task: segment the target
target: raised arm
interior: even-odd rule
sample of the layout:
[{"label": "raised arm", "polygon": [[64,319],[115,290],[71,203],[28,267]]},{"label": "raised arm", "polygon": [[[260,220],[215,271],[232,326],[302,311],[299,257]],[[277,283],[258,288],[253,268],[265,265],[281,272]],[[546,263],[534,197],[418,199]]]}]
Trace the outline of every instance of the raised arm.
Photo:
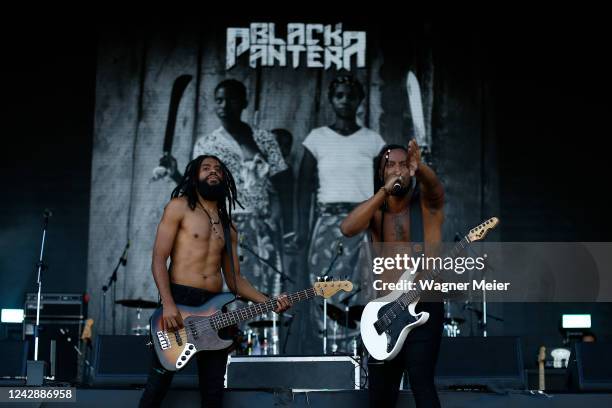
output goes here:
[{"label": "raised arm", "polygon": [[409,163],[411,176],[416,175],[417,181],[420,183],[423,200],[426,207],[433,211],[442,209],[444,202],[444,190],[441,182],[433,170],[426,164],[421,161],[420,151],[414,139],[409,142],[408,149]]}]

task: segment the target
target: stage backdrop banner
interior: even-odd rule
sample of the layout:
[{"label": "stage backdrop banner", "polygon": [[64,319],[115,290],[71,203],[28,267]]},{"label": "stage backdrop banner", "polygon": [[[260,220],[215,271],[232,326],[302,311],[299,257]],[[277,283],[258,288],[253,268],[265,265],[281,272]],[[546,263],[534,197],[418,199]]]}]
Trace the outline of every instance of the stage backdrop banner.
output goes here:
[{"label": "stage backdrop banner", "polygon": [[[446,38],[441,28],[422,22],[406,28],[376,22],[324,21],[312,28],[317,46],[305,44],[305,51],[297,54],[289,52],[290,41],[300,42],[299,29],[308,31],[310,26],[289,26],[290,22],[279,20],[253,26],[251,21],[229,22],[194,22],[174,27],[104,27],[99,33],[93,150],[87,287],[92,297],[89,309],[99,334],[113,334],[112,289],[104,296],[103,290],[128,241],[129,245],[127,265],[119,267],[116,284],[116,299],[159,299],[151,271],[151,258],[156,228],[176,182],[159,168],[164,150],[175,159],[180,173],[193,156],[195,142],[222,126],[215,113],[214,89],[221,80],[236,79],[246,86],[248,103],[241,119],[256,129],[284,129],[292,133],[292,146],[285,158],[294,180],[286,186],[295,192],[300,187],[299,170],[304,151],[303,141],[312,129],[332,124],[335,116],[327,96],[330,82],[346,69],[364,85],[365,97],[357,113],[357,122],[381,135],[385,142],[405,144],[414,135],[429,152],[427,158],[445,185],[446,195],[444,234],[446,239],[487,217],[494,215],[499,208],[498,174],[491,98],[478,41],[464,37]],[[317,305],[299,306],[292,332],[302,334],[289,342],[287,352],[318,352],[320,342],[317,330],[307,317]],[[285,250],[281,267],[296,283],[275,285],[273,291],[296,291],[312,283],[304,248],[298,248],[297,254]],[[146,325],[149,314],[145,312],[138,321],[136,310],[116,306],[115,334],[131,334],[134,328]],[[172,92],[180,77],[186,86],[177,101],[176,118],[169,117]],[[278,229],[271,241],[281,256],[288,243]],[[173,138],[166,138],[168,122],[175,120]],[[349,274],[358,286],[361,271]],[[279,205],[298,205],[296,199]],[[298,32],[291,40],[289,32]],[[353,302],[364,301],[358,295]],[[292,232],[286,225],[283,233]],[[269,32],[273,22],[275,33]]]}]

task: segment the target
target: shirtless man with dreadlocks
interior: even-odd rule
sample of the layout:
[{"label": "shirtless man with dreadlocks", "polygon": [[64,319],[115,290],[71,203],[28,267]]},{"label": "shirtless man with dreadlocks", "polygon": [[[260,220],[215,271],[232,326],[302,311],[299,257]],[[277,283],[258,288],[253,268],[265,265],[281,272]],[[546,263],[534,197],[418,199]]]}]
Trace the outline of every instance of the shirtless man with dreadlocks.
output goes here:
[{"label": "shirtless man with dreadlocks", "polygon": [[[181,180],[171,195],[171,200],[166,207],[158,227],[153,252],[152,271],[163,305],[163,327],[169,330],[176,330],[184,326],[176,303],[194,306],[202,304],[223,289],[222,270],[229,289],[243,298],[256,302],[264,302],[268,299],[241,276],[237,253],[237,232],[232,220],[232,209],[237,205],[235,180],[226,166],[215,156],[201,155],[189,163]],[[227,356],[227,350],[203,351],[197,354],[198,372],[202,405],[208,407],[221,407]],[[153,362],[145,389],[140,402],[140,407],[159,407],[170,385],[174,373],[164,369],[153,352]],[[224,225],[230,228],[232,258],[226,251]],[[290,305],[287,296],[280,296],[278,300],[277,313],[286,310]],[[168,256],[171,260],[170,271],[167,266]]]}]

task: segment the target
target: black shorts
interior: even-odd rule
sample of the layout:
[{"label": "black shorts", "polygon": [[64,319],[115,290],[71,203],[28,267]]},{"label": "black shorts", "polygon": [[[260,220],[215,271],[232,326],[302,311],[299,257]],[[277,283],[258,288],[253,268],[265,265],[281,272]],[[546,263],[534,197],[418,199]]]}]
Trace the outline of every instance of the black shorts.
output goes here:
[{"label": "black shorts", "polygon": [[202,289],[184,285],[174,283],[170,283],[170,288],[174,302],[180,304],[188,306],[198,306],[203,304],[213,297],[218,294]]}]

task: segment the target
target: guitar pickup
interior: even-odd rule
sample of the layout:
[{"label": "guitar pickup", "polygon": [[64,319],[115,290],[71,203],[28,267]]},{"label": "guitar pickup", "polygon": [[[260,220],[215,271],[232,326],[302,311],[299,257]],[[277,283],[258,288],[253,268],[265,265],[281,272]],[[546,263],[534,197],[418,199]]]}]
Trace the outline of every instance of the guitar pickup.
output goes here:
[{"label": "guitar pickup", "polygon": [[198,332],[194,322],[192,321],[191,320],[188,324],[189,330],[193,339],[197,340],[198,338]]}]

